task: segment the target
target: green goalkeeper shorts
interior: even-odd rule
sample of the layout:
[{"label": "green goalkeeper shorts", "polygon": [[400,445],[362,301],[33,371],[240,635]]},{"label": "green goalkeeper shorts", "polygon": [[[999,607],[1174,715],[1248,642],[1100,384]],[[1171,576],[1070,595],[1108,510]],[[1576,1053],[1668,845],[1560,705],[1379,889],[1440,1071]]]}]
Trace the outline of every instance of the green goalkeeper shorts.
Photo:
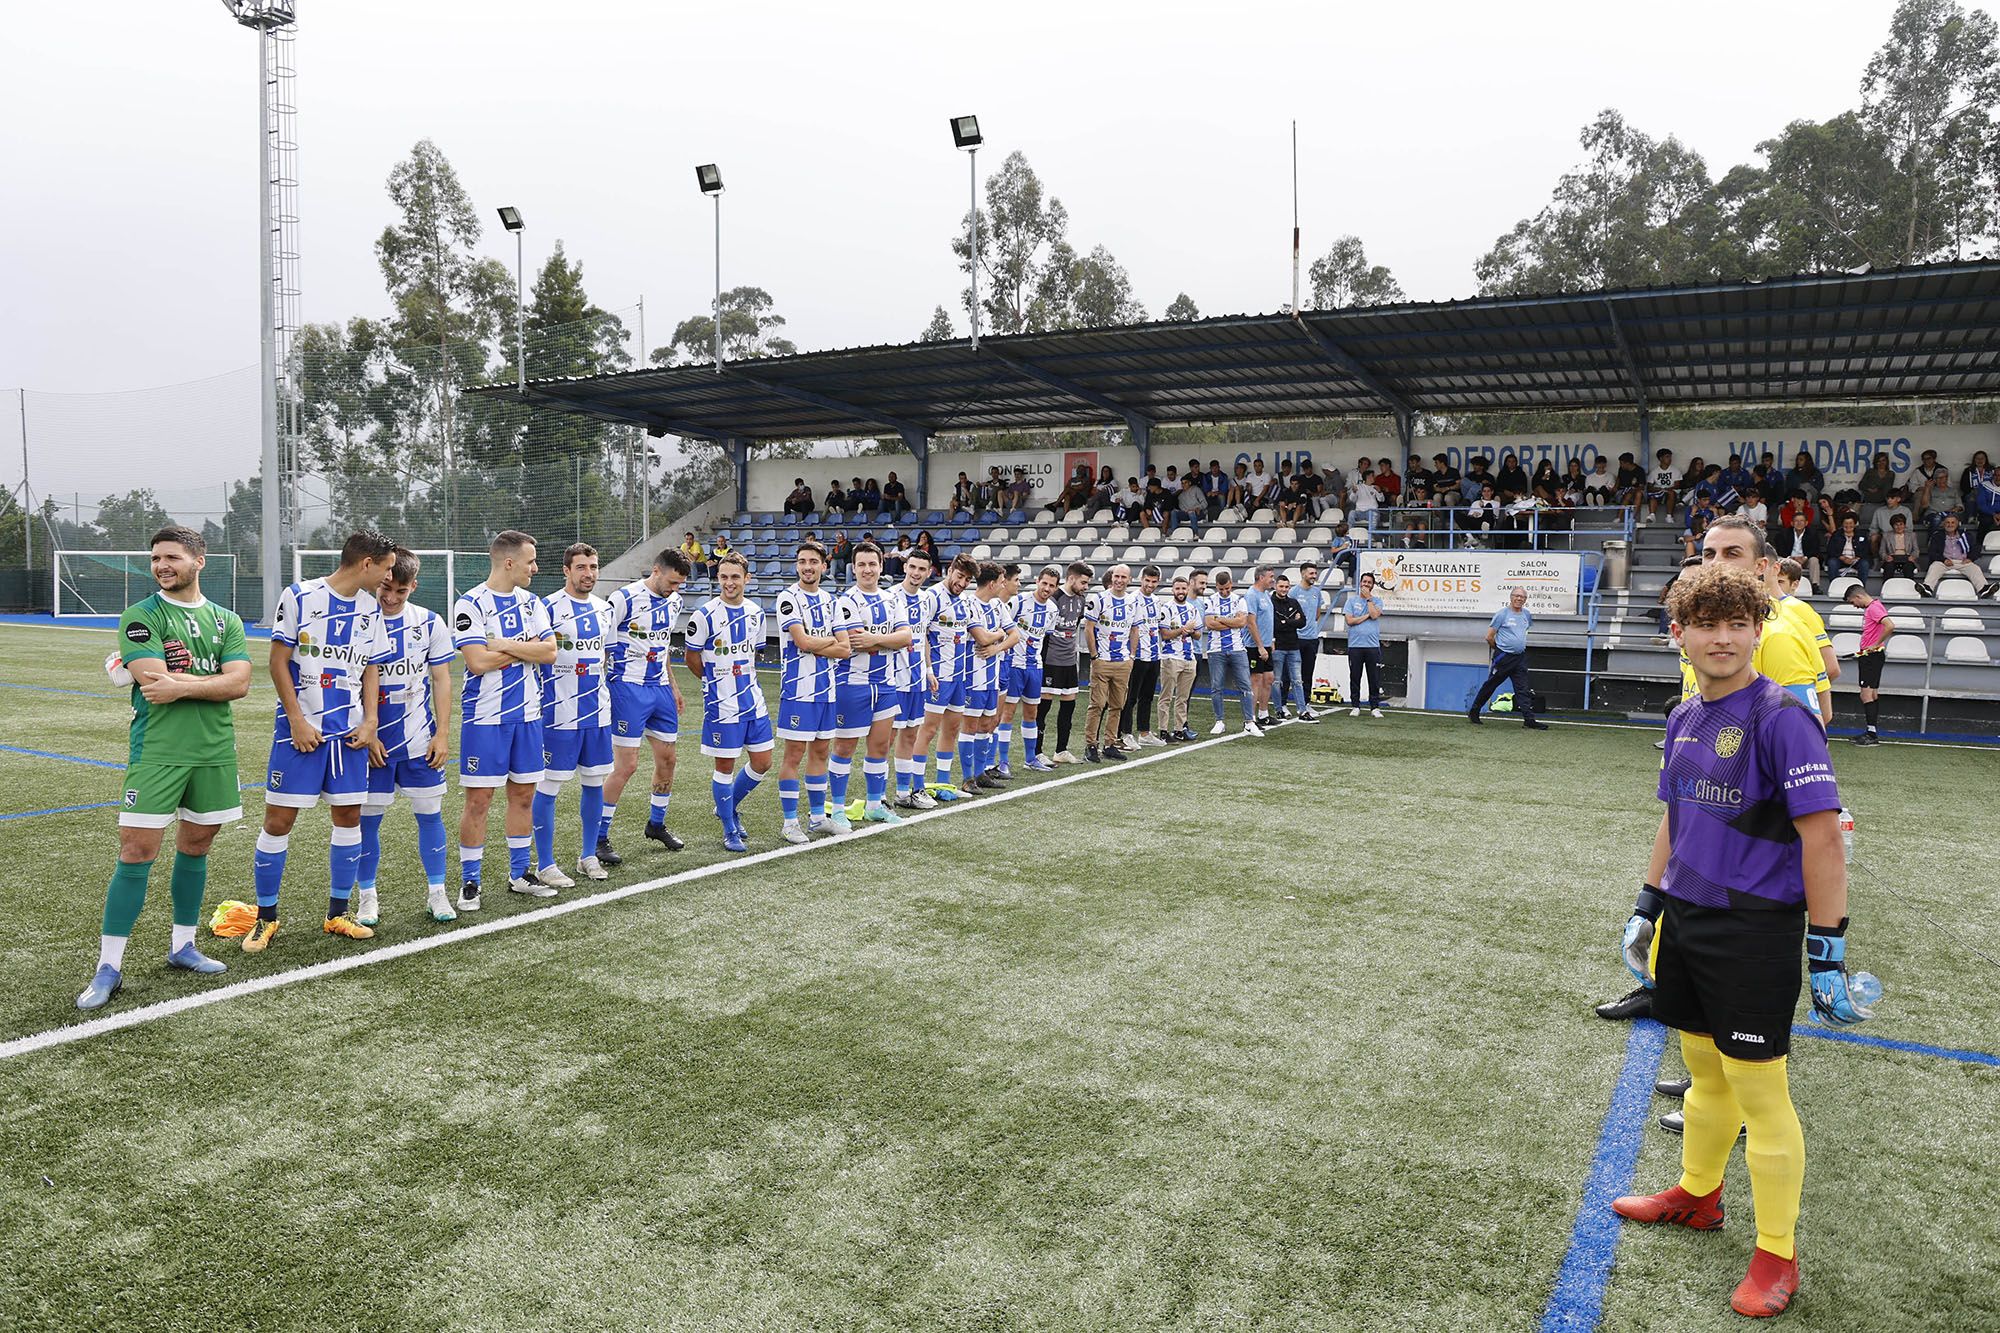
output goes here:
[{"label": "green goalkeeper shorts", "polygon": [[125,827],[164,828],[177,817],[186,823],[219,825],[243,818],[237,773],[234,764],[182,765],[144,761],[127,768],[118,824]]}]

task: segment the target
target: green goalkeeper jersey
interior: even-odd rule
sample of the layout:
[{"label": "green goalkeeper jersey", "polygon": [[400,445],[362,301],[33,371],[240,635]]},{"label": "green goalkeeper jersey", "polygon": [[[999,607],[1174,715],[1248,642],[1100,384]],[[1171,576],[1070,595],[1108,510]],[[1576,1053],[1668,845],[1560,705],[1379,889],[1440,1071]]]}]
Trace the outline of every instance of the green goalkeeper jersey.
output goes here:
[{"label": "green goalkeeper jersey", "polygon": [[[123,612],[118,629],[121,658],[128,668],[136,661],[149,658],[162,660],[169,671],[197,676],[217,676],[225,663],[249,660],[243,621],[233,612],[206,600],[186,606],[156,593]],[[148,703],[135,683],[131,691],[132,718],[128,762],[184,765],[235,764],[237,758],[230,702],[184,699],[158,705]]]}]

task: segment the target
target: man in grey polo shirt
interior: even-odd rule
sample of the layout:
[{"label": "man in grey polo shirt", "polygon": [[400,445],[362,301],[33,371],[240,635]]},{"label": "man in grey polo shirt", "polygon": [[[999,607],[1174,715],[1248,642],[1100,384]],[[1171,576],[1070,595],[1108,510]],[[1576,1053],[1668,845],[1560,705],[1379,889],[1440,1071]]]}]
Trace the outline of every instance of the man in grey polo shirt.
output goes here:
[{"label": "man in grey polo shirt", "polygon": [[1527,595],[1525,589],[1516,588],[1510,591],[1508,606],[1495,612],[1485,637],[1492,657],[1489,675],[1478,691],[1468,711],[1468,720],[1476,725],[1482,722],[1481,712],[1503,680],[1512,681],[1514,705],[1527,729],[1547,729],[1547,725],[1534,716],[1532,687],[1526,663],[1527,637],[1533,615],[1525,607]]}]

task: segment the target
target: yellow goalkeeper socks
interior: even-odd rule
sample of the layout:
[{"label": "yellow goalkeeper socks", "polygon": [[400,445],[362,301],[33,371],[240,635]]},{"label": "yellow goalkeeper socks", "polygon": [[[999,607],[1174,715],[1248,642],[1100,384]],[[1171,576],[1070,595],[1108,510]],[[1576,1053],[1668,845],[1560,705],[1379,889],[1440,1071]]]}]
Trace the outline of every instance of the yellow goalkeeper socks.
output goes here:
[{"label": "yellow goalkeeper socks", "polygon": [[1789,1091],[1786,1058],[1765,1061],[1743,1061],[1719,1054],[1721,1066],[1747,1125],[1746,1157],[1752,1184],[1758,1247],[1786,1260],[1795,1257],[1794,1234],[1800,1203],[1805,1162],[1805,1148],[1802,1131]]},{"label": "yellow goalkeeper socks", "polygon": [[1722,1182],[1727,1162],[1743,1123],[1743,1113],[1723,1067],[1723,1059],[1710,1036],[1681,1033],[1681,1051],[1692,1081],[1684,1100],[1683,1173],[1679,1183],[1682,1190],[1699,1197],[1712,1193]]}]

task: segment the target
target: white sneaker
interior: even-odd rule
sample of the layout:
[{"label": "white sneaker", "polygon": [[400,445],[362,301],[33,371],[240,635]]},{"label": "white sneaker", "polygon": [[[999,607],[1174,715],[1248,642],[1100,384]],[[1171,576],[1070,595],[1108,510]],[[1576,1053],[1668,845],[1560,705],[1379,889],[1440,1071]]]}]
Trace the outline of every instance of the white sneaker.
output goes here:
[{"label": "white sneaker", "polygon": [[794,844],[803,844],[808,843],[812,840],[796,819],[784,821],[781,830],[781,835],[786,842]]},{"label": "white sneaker", "polygon": [[1319,716],[1318,712],[1310,707],[1306,707],[1300,711],[1299,715],[1303,720],[1312,721],[1316,721]]},{"label": "white sneaker", "polygon": [[1074,753],[1064,749],[1052,756],[1051,762],[1064,765],[1072,765],[1078,762],[1077,758]]},{"label": "white sneaker", "polygon": [[1358,706],[1351,709],[1349,714],[1351,718],[1359,718],[1361,715],[1361,710]]},{"label": "white sneaker", "polygon": [[938,808],[939,802],[926,791],[921,790],[912,794],[911,805],[918,810],[929,810]]},{"label": "white sneaker", "polygon": [[600,881],[608,879],[608,872],[602,865],[599,859],[594,855],[581,858],[578,865],[579,872],[591,880]]},{"label": "white sneaker", "polygon": [[828,816],[823,813],[819,815],[810,816],[805,826],[808,833],[825,833],[834,831],[834,827]]},{"label": "white sneaker", "polygon": [[576,883],[558,867],[551,865],[534,871],[531,877],[543,886],[558,890],[574,888]]},{"label": "white sneaker", "polygon": [[448,890],[442,885],[430,887],[427,897],[427,908],[434,921],[443,922],[455,921],[457,914],[453,908]]},{"label": "white sneaker", "polygon": [[1129,733],[1122,737],[1119,743],[1121,748],[1129,752],[1139,748],[1139,743],[1135,736]]},{"label": "white sneaker", "polygon": [[481,911],[483,892],[478,889],[468,895],[462,887],[456,899],[456,909],[460,913]]},{"label": "white sneaker", "polygon": [[1253,721],[1246,721],[1244,728],[1244,732],[1254,737],[1263,737],[1265,734],[1265,730]]},{"label": "white sneaker", "polygon": [[1379,719],[1384,716],[1382,712],[1379,708],[1371,708],[1371,716],[1374,718]]},{"label": "white sneaker", "polygon": [[540,882],[532,876],[525,876],[511,880],[509,887],[510,892],[543,899],[557,896],[557,889]]},{"label": "white sneaker", "polygon": [[1151,748],[1164,748],[1166,742],[1154,733],[1148,733],[1138,738],[1141,745]]},{"label": "white sneaker", "polygon": [[364,889],[357,892],[356,910],[355,915],[358,924],[371,927],[379,924],[378,889]]},{"label": "white sneaker", "polygon": [[1209,736],[1219,736],[1223,734],[1225,730],[1225,723],[1219,720],[1214,723],[1209,732]]}]

